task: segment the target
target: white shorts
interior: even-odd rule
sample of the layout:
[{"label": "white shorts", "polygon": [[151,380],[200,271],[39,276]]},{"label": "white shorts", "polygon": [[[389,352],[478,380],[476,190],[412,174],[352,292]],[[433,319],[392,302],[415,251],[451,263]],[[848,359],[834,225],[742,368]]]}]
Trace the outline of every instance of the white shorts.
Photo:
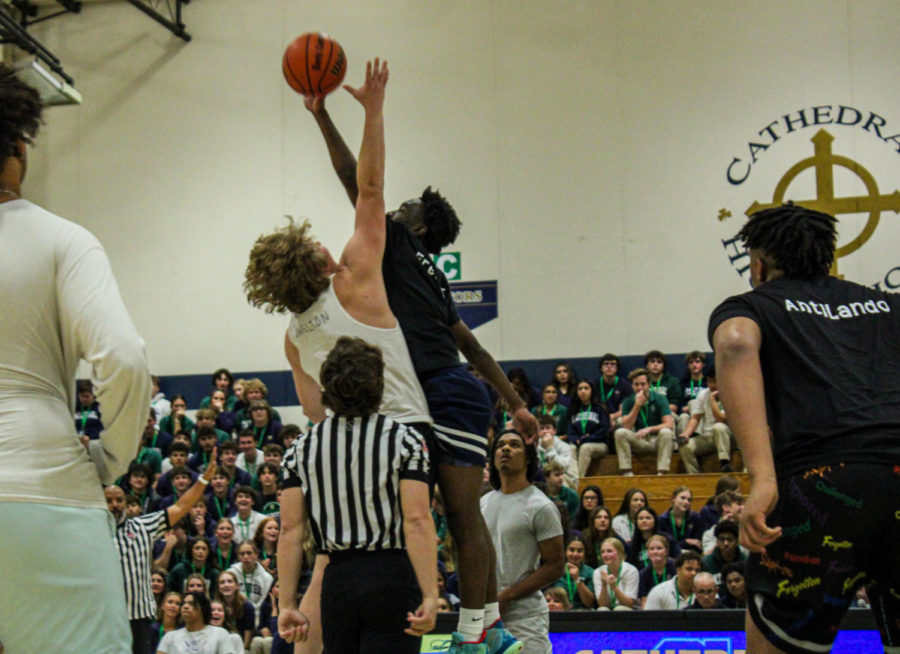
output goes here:
[{"label": "white shorts", "polygon": [[131,637],[121,569],[114,541],[115,525],[112,515],[107,510],[74,508],[35,503],[0,502],[0,563],[0,640],[4,647],[4,654],[29,654],[42,651],[55,651],[76,654],[131,654]]}]

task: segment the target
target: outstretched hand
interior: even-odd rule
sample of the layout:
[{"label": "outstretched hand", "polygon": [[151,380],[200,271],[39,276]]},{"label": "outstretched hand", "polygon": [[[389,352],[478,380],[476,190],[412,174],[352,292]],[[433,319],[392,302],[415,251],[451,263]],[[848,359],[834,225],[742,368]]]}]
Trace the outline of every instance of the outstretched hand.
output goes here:
[{"label": "outstretched hand", "polygon": [[367,61],[365,81],[361,87],[355,88],[349,85],[344,85],[345,89],[368,110],[380,108],[383,103],[385,89],[389,75],[388,65],[386,61],[381,64],[380,59],[376,57],[374,61]]}]

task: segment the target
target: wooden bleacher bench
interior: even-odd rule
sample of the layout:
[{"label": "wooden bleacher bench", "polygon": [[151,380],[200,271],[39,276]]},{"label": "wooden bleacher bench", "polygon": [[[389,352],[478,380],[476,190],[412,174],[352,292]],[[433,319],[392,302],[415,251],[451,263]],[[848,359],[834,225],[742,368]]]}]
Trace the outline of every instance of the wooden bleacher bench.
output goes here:
[{"label": "wooden bleacher bench", "polygon": [[[683,485],[691,488],[693,495],[692,510],[699,511],[715,493],[715,487],[721,475],[719,463],[714,453],[699,460],[702,472],[698,474],[686,474],[677,451],[672,457],[670,475],[656,476],[656,454],[632,456],[634,477],[624,477],[619,474],[616,455],[608,455],[593,463],[586,477],[579,479],[579,495],[587,485],[596,485],[602,490],[605,504],[615,515],[627,490],[633,487],[642,489],[647,495],[651,506],[659,513],[670,509],[672,489]],[[743,461],[739,450],[735,450],[732,455],[733,474],[740,481],[742,494],[746,495],[749,491],[749,476],[743,472]]]}]

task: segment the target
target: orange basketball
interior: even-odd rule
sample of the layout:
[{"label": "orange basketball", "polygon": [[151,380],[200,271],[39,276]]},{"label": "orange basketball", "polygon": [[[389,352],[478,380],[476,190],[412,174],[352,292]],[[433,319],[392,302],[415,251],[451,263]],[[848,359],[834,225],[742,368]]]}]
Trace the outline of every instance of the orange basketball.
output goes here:
[{"label": "orange basketball", "polygon": [[294,90],[303,95],[322,96],[327,95],[341,84],[346,73],[347,63],[343,48],[332,38],[325,33],[303,33],[290,43],[285,51],[283,59],[283,73],[287,82]]}]

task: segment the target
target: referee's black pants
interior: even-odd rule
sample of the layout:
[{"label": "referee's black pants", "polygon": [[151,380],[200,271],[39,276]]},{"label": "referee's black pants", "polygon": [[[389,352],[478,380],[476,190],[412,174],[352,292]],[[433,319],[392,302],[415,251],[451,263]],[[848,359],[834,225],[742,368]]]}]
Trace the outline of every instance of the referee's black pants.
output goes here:
[{"label": "referee's black pants", "polygon": [[422,639],[403,633],[408,626],[407,613],[416,611],[421,602],[421,593],[411,564],[405,550],[331,552],[329,564],[325,570],[321,602],[323,638],[327,654],[419,654]]},{"label": "referee's black pants", "polygon": [[151,638],[152,638],[151,623],[151,619],[148,618],[144,619],[130,619],[130,625],[133,639],[132,654],[153,654]]}]

